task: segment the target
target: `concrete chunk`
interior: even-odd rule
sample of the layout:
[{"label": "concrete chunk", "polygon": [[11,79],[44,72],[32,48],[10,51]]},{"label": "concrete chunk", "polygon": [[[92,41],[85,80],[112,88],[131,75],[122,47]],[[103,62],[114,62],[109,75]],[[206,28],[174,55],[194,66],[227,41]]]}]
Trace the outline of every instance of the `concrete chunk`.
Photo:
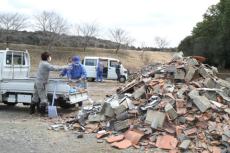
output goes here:
[{"label": "concrete chunk", "polygon": [[169,102],[165,107],[165,112],[167,113],[170,118],[170,119],[175,120],[173,119],[177,118],[177,114],[175,110]]},{"label": "concrete chunk", "polygon": [[207,69],[206,69],[204,65],[201,65],[198,70],[199,74],[204,78],[206,78],[210,77],[210,74],[209,74]]},{"label": "concrete chunk", "polygon": [[147,111],[146,120],[145,118],[145,123],[150,124],[152,128],[156,129],[157,128],[162,128],[164,123],[165,117],[165,113],[160,112],[151,110],[150,109]]},{"label": "concrete chunk", "polygon": [[174,79],[183,80],[184,80],[185,76],[185,71],[182,69],[177,69],[175,73],[174,74]]},{"label": "concrete chunk", "polygon": [[188,70],[187,73],[185,77],[185,81],[188,82],[191,80],[192,80],[193,77],[196,71],[196,69],[190,66],[189,68],[188,66]]},{"label": "concrete chunk", "polygon": [[117,107],[114,109],[115,114],[118,115],[126,111],[127,109],[128,108],[123,105],[121,105]]},{"label": "concrete chunk", "polygon": [[183,142],[179,145],[179,149],[180,148],[185,150],[188,149],[189,146],[191,142],[191,140],[183,140]]},{"label": "concrete chunk", "polygon": [[199,92],[197,90],[193,90],[188,94],[189,96],[192,100],[194,104],[198,107],[201,112],[204,112],[211,107],[211,104],[208,99],[204,96],[199,96]]},{"label": "concrete chunk", "polygon": [[198,96],[194,98],[193,99],[194,104],[198,107],[201,112],[204,112],[211,107],[211,104],[208,99],[204,96]]},{"label": "concrete chunk", "polygon": [[184,85],[181,89],[179,89],[177,93],[176,93],[178,98],[181,99],[185,98],[184,97],[185,90],[186,92],[188,90],[188,86]]},{"label": "concrete chunk", "polygon": [[186,59],[188,60],[186,61],[189,66],[194,66],[199,65],[199,64],[196,59],[192,58],[188,58],[190,59]]},{"label": "concrete chunk", "polygon": [[101,113],[108,117],[112,117],[111,118],[115,116],[115,114],[113,108],[112,108],[110,103],[104,103],[102,108]]},{"label": "concrete chunk", "polygon": [[133,96],[136,100],[137,99],[144,95],[145,93],[145,89],[146,91],[145,86],[143,86],[138,89],[134,91]]},{"label": "concrete chunk", "polygon": [[205,78],[204,82],[203,82],[205,87],[210,88],[216,88],[216,84],[217,85],[211,78]]},{"label": "concrete chunk", "polygon": [[117,132],[118,131],[129,128],[129,120],[128,119],[123,121],[118,121],[114,123],[114,128]]},{"label": "concrete chunk", "polygon": [[104,121],[105,120],[105,116],[100,114],[95,114],[91,115],[91,113],[88,117],[89,122],[97,122]]}]

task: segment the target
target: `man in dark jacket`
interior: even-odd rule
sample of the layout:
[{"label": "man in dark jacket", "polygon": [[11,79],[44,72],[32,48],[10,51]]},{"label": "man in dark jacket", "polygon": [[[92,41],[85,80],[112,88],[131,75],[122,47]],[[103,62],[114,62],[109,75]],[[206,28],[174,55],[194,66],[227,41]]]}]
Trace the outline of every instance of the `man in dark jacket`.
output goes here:
[{"label": "man in dark jacket", "polygon": [[121,62],[120,62],[116,65],[116,69],[115,69],[117,76],[117,81],[119,81],[121,75],[120,72],[121,66]]}]

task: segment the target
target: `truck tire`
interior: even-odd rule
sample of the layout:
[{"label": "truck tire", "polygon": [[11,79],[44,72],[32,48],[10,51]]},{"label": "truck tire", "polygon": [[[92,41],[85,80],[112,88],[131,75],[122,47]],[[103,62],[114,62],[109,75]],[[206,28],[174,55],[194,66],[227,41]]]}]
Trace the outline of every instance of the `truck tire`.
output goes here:
[{"label": "truck tire", "polygon": [[125,83],[126,81],[126,80],[125,76],[121,76],[119,79],[120,84],[121,83]]}]

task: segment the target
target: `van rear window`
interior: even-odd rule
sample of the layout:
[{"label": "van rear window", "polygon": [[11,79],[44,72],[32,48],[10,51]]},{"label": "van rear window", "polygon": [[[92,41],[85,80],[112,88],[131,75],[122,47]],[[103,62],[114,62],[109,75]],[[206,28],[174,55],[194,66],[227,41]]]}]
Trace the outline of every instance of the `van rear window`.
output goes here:
[{"label": "van rear window", "polygon": [[97,64],[97,59],[86,59],[85,61],[85,65],[88,66],[96,66]]}]

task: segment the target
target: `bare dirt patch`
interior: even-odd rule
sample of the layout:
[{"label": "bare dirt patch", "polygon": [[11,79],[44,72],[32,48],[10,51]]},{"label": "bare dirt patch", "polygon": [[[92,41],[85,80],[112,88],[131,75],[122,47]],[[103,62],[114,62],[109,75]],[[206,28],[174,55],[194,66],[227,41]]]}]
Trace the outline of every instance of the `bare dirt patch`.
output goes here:
[{"label": "bare dirt patch", "polygon": [[[77,131],[66,131],[62,130],[58,131],[48,130],[48,126],[56,120],[51,120],[46,117],[42,117],[38,114],[33,115],[29,115],[29,106],[18,105],[11,107],[1,104],[0,105],[0,143],[1,153],[77,153],[75,152],[83,153],[107,153],[134,152],[138,152],[141,150],[136,150],[130,149],[122,151],[114,148],[111,148],[109,144],[105,142],[101,143],[97,143],[97,139],[95,138],[95,134],[84,134],[84,137],[80,139],[77,138]],[[122,85],[112,81],[107,81],[103,83],[88,83],[89,89],[89,94],[93,100],[99,101],[103,100],[106,94],[113,94],[115,91],[117,86]],[[69,110],[64,110],[59,108],[58,110],[61,115],[72,115],[77,114],[78,108],[74,108]]]}]

